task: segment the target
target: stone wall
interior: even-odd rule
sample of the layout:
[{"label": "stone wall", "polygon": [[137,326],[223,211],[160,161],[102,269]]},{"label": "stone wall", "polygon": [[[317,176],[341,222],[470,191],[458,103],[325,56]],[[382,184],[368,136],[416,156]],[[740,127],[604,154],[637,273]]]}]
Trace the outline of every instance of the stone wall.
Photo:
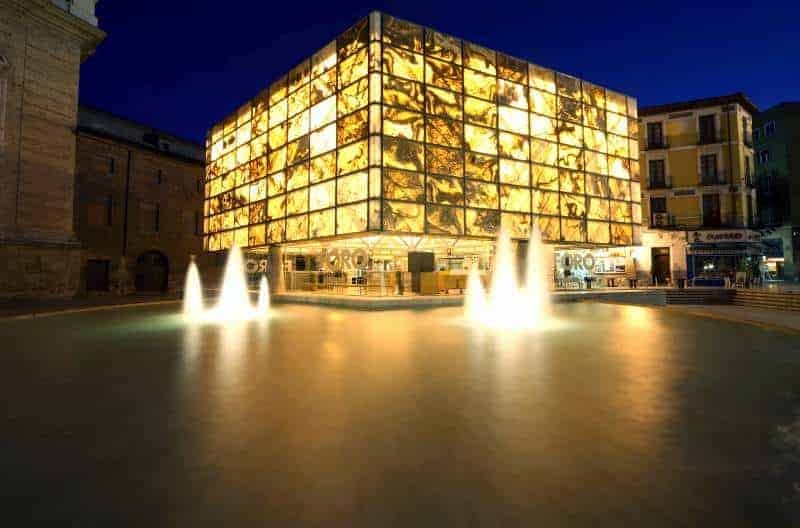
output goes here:
[{"label": "stone wall", "polygon": [[104,37],[103,32],[45,0],[0,0],[0,52],[8,61],[5,137],[0,148],[0,259],[0,296],[34,296],[71,295],[77,286],[74,263],[80,254],[73,228],[73,199],[75,152],[74,128],[76,123],[80,63]]},{"label": "stone wall", "polygon": [[[82,130],[78,132],[77,147],[75,225],[78,237],[86,252],[84,262],[89,259],[108,260],[110,265],[111,290],[123,293],[134,292],[137,258],[145,252],[156,251],[167,257],[169,268],[169,289],[173,291],[181,287],[190,256],[200,254],[202,250],[202,225],[198,231],[195,225],[196,214],[202,219],[202,178],[203,174],[202,163],[198,160],[187,160],[165,152],[159,152]],[[110,205],[110,223],[90,222],[89,207],[106,205]],[[153,229],[153,206],[157,206],[159,213],[158,230]],[[86,284],[82,283],[80,291],[86,291]],[[126,206],[126,184],[128,189]]]}]

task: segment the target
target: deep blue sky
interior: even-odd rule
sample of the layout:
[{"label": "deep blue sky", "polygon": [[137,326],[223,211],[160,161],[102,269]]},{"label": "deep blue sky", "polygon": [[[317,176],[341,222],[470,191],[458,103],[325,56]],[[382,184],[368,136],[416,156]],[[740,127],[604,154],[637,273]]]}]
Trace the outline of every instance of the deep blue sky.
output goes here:
[{"label": "deep blue sky", "polygon": [[714,7],[683,5],[666,0],[651,2],[591,2],[583,6],[576,0],[481,2],[493,8],[489,13],[468,7],[477,3],[409,0],[399,2],[234,0],[102,0],[96,7],[101,26],[109,36],[82,68],[80,101],[199,142],[203,140],[208,128],[371,10],[377,9],[638,97],[641,106],[743,91],[762,109],[782,101],[800,99],[800,2],[783,3],[758,2],[758,7],[724,4]]}]

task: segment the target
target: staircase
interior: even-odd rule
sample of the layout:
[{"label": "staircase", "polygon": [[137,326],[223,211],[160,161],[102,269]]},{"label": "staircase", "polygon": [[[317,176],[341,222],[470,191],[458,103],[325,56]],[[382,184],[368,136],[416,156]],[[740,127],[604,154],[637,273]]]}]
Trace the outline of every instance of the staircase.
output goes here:
[{"label": "staircase", "polygon": [[671,289],[665,290],[666,294],[666,304],[700,305],[713,304],[731,304],[737,290],[716,288],[688,288],[686,289]]},{"label": "staircase", "polygon": [[743,306],[772,309],[788,311],[800,311],[800,292],[779,292],[754,289],[739,289],[730,291],[736,291],[731,304]]}]

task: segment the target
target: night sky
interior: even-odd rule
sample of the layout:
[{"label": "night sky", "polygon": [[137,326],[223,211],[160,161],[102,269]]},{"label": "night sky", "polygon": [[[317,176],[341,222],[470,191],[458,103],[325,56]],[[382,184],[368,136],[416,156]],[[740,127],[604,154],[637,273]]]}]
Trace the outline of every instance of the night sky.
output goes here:
[{"label": "night sky", "polygon": [[361,17],[376,9],[565,73],[571,74],[639,98],[640,106],[744,91],[762,110],[781,101],[800,100],[800,3],[757,2],[757,7],[679,5],[669,0],[625,3],[611,1],[584,3],[574,1],[480,2],[493,9],[487,12],[470,7],[478,2],[417,1],[383,2],[331,1],[326,2],[257,0],[101,0],[96,9],[101,28],[108,33],[107,39],[81,69],[81,101],[194,141],[203,142],[207,130],[290,68],[313,53]]}]

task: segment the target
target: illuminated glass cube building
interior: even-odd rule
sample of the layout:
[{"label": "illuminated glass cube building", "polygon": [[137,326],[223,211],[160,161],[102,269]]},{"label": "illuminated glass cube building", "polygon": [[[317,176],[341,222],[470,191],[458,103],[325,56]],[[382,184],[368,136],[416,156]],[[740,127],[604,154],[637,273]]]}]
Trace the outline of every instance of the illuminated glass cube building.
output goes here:
[{"label": "illuminated glass cube building", "polygon": [[562,246],[627,246],[638,243],[641,219],[636,100],[619,93],[375,11],[270,86],[210,131],[207,142],[204,241],[206,251],[224,250],[235,244],[255,250],[280,243],[287,252],[322,245],[360,245],[396,254],[411,249],[478,248],[494,238],[501,225],[515,238],[527,239],[532,222],[537,222],[544,240]]}]

